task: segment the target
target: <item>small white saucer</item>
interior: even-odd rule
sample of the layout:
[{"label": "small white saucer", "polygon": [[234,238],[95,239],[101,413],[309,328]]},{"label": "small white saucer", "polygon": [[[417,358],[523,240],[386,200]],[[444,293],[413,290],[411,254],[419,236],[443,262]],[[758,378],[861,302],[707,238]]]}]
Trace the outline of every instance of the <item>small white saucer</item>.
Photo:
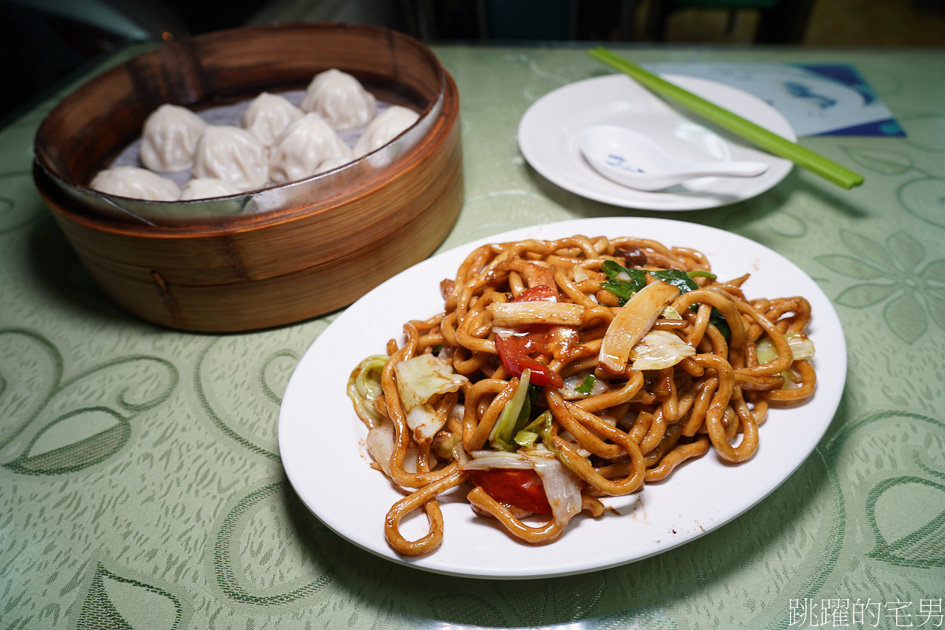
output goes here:
[{"label": "small white saucer", "polygon": [[[629,208],[663,211],[675,211],[715,208],[751,198],[771,189],[788,174],[793,166],[790,161],[767,153],[683,109],[667,103],[625,75],[606,75],[573,83],[554,90],[534,103],[521,119],[518,130],[518,140],[521,152],[532,167],[542,176],[566,190],[593,200]],[[627,127],[647,135],[662,145],[668,153],[688,161],[762,161],[770,166],[764,174],[751,179],[716,177],[698,178],[659,192],[646,192],[631,189],[610,181],[591,167],[581,154],[578,138],[582,129],[595,124],[612,124]],[[741,90],[713,81],[677,75],[662,75],[668,80],[792,141],[797,138],[789,122],[776,110],[760,99]]]}]

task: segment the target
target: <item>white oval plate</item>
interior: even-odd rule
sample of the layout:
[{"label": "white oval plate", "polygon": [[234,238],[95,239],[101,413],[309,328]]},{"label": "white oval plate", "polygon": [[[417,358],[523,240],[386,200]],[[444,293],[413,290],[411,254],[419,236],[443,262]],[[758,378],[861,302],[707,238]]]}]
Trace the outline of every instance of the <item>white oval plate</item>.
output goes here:
[{"label": "white oval plate", "polygon": [[[566,190],[593,200],[629,208],[663,211],[675,211],[715,208],[751,198],[768,190],[784,179],[793,167],[792,162],[756,148],[718,127],[666,102],[625,75],[606,75],[566,85],[543,96],[528,109],[518,125],[518,143],[523,156],[539,174]],[[659,192],[639,191],[616,184],[593,169],[581,154],[577,138],[583,129],[596,124],[613,124],[627,127],[649,136],[675,157],[689,161],[761,161],[770,165],[766,173],[754,178],[703,177]],[[661,75],[665,79],[792,141],[797,138],[789,122],[776,110],[760,99],[739,89],[709,80],[677,75]]]},{"label": "white oval plate", "polygon": [[[815,282],[790,261],[753,241],[714,228],[671,220],[634,218],[597,218],[534,226],[476,241],[426,260],[380,285],[339,315],[303,356],[290,380],[281,407],[278,431],[280,454],[289,479],[304,504],[331,529],[354,544],[389,560],[429,571],[477,578],[532,578],[575,574],[628,563],[669,550],[714,530],[757,504],[790,476],[815,448],[833,418],[845,383],[846,353],[843,332],[834,308]],[[531,546],[515,541],[491,520],[475,516],[461,493],[455,493],[441,504],[446,530],[441,548],[422,558],[404,558],[389,548],[384,535],[384,516],[401,496],[381,474],[370,467],[368,457],[362,453],[366,432],[345,392],[349,373],[365,356],[384,353],[388,338],[402,339],[402,324],[410,319],[425,319],[443,310],[439,281],[454,274],[465,256],[477,245],[530,238],[551,239],[574,234],[619,236],[630,234],[703,251],[722,279],[752,274],[744,289],[749,297],[802,295],[811,302],[813,317],[810,335],[816,346],[817,391],[811,400],[797,408],[773,409],[760,431],[760,449],[750,461],[735,466],[722,463],[713,452],[678,468],[664,482],[651,484],[630,496],[605,500],[621,514],[607,513],[599,519],[577,515],[559,540],[545,546]],[[421,516],[406,524],[421,536],[426,519]]]}]

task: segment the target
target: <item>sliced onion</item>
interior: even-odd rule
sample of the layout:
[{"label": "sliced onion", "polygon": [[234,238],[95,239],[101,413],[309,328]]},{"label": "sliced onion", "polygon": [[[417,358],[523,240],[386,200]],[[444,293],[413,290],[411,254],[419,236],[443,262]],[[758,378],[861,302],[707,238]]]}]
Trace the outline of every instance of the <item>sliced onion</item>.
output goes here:
[{"label": "sliced onion", "polygon": [[384,419],[383,421],[370,429],[366,439],[366,445],[369,453],[372,458],[380,467],[383,473],[390,478],[390,460],[394,450],[395,442],[395,433],[393,424],[389,419]]},{"label": "sliced onion", "polygon": [[[784,335],[792,354],[792,360],[808,360],[814,357],[815,351],[813,341],[808,337],[801,333],[789,333]],[[773,361],[779,357],[776,346],[769,336],[764,336],[756,343],[756,353],[759,363],[763,364]]]},{"label": "sliced onion", "polygon": [[419,443],[425,443],[431,441],[437,432],[445,425],[446,419],[445,415],[438,419],[435,409],[429,404],[423,403],[411,409],[406,416],[406,421],[408,426],[414,434],[415,440]]},{"label": "sliced onion", "polygon": [[473,459],[465,463],[462,467],[467,470],[504,469],[530,469],[534,468],[532,461],[526,457],[517,453],[502,451],[481,450],[471,452],[470,455]]},{"label": "sliced onion", "polygon": [[584,370],[573,374],[563,379],[563,385],[558,391],[565,399],[578,399],[599,395],[610,389],[604,380],[595,378],[593,384],[591,391],[586,395],[575,390],[584,383],[588,376],[592,375],[592,370]]},{"label": "sliced onion", "polygon": [[541,478],[547,500],[552,509],[553,518],[558,525],[566,525],[570,519],[581,511],[582,505],[580,479],[551,453],[532,450],[524,455],[533,462],[535,470]]},{"label": "sliced onion", "polygon": [[785,338],[792,352],[793,360],[808,360],[814,357],[815,353],[815,349],[813,341],[808,337],[801,333],[788,333]]},{"label": "sliced onion", "polygon": [[674,366],[686,357],[696,354],[696,349],[690,346],[673,333],[668,331],[651,331],[631,350],[630,357],[633,361],[632,368],[638,370],[650,370],[663,369]]}]

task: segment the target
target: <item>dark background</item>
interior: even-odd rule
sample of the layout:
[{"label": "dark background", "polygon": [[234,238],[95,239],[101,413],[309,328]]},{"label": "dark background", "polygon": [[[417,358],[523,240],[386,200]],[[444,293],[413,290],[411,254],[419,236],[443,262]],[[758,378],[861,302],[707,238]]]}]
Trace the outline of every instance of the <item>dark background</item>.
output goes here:
[{"label": "dark background", "polygon": [[0,73],[0,128],[66,82],[82,75],[111,52],[133,41],[161,41],[246,25],[299,20],[343,21],[384,26],[402,31],[428,43],[460,42],[508,44],[546,42],[557,45],[583,41],[712,45],[891,46],[945,46],[945,0],[0,0]]}]

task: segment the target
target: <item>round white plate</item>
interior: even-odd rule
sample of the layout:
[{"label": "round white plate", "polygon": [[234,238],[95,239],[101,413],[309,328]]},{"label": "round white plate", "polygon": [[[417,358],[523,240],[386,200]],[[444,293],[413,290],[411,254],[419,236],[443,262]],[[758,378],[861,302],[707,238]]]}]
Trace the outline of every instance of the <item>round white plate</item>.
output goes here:
[{"label": "round white plate", "polygon": [[[518,130],[518,142],[523,156],[539,174],[566,190],[593,200],[629,208],[665,211],[693,210],[719,207],[754,197],[772,188],[789,173],[793,163],[760,150],[682,109],[675,108],[625,75],[607,75],[573,83],[554,90],[534,103],[521,119]],[[594,124],[613,124],[627,127],[650,136],[670,154],[687,161],[761,161],[770,165],[765,174],[751,178],[704,177],[659,192],[638,191],[612,182],[593,169],[582,156],[578,142],[580,131]],[[787,139],[795,142],[796,136],[789,122],[777,111],[760,99],[741,90],[713,81],[677,75],[662,75],[666,79]]]},{"label": "round white plate", "polygon": [[[385,282],[343,312],[316,340],[300,361],[285,392],[279,419],[279,449],[289,479],[304,504],[331,529],[358,546],[390,560],[429,571],[479,578],[530,578],[575,574],[623,564],[657,554],[702,536],[751,508],[784,482],[808,456],[824,434],[838,406],[845,380],[846,356],[844,336],[836,312],[817,284],[790,261],[761,245],[731,233],[691,223],[644,218],[604,218],[563,222],[526,228],[471,243],[429,259]],[[808,403],[792,409],[773,409],[760,431],[760,448],[752,459],[740,465],[724,465],[713,452],[677,468],[668,479],[626,497],[605,500],[620,514],[610,512],[596,520],[582,514],[574,518],[560,539],[543,547],[516,542],[491,519],[476,517],[459,492],[441,504],[446,529],[441,547],[423,558],[401,557],[388,546],[383,532],[386,512],[401,496],[362,453],[366,432],[345,392],[349,373],[365,356],[384,353],[388,338],[402,339],[402,324],[410,319],[425,319],[443,310],[439,281],[453,276],[467,253],[480,244],[529,238],[550,239],[574,234],[619,236],[630,234],[703,251],[722,279],[752,274],[744,288],[748,297],[804,295],[812,305],[813,319],[809,333],[816,346],[817,392]],[[420,537],[426,519],[421,516],[407,523]]]}]

